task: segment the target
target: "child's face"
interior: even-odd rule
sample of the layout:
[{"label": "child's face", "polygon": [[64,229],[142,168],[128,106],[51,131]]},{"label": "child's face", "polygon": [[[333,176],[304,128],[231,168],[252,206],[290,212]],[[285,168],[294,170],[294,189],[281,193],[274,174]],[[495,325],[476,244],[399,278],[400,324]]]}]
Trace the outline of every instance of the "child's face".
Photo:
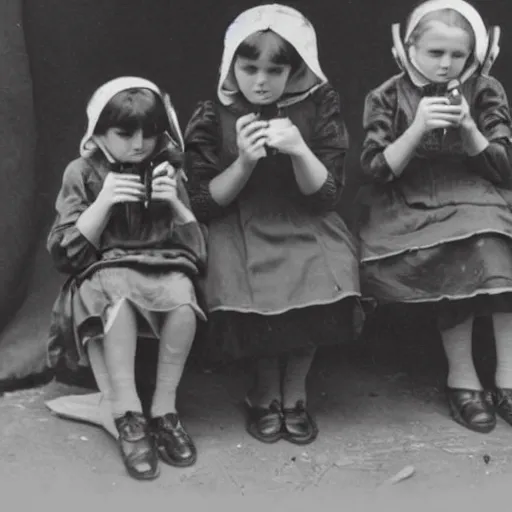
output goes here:
[{"label": "child's face", "polygon": [[152,154],[156,147],[158,136],[144,137],[142,129],[139,129],[132,133],[128,133],[121,128],[114,127],[107,130],[107,132],[102,136],[102,140],[106,148],[116,161],[124,163],[139,163],[143,161]]},{"label": "child's face", "polygon": [[471,39],[469,34],[461,28],[446,25],[445,23],[438,21],[431,21],[427,29],[418,39],[413,46],[414,50],[414,57],[417,65],[428,80],[432,82],[441,83],[446,82],[459,77],[463,70],[471,51]]},{"label": "child's face", "polygon": [[258,59],[251,59],[240,56],[237,56],[234,65],[234,73],[239,89],[248,101],[253,104],[260,105],[270,104],[278,100],[282,95],[285,89],[291,69],[290,65],[277,64],[272,60],[278,43],[279,36],[271,32],[267,32],[260,41],[260,53]]}]

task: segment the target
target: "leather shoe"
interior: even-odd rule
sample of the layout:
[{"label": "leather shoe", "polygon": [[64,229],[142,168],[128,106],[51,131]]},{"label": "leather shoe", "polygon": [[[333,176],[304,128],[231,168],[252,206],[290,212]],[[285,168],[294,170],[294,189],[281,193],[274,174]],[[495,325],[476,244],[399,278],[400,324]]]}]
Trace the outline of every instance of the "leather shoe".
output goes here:
[{"label": "leather shoe", "polygon": [[308,412],[303,401],[299,400],[293,408],[286,408],[283,410],[284,418],[285,439],[292,443],[301,445],[308,444],[314,441],[318,434],[318,429],[316,424],[311,416]]},{"label": "leather shoe", "polygon": [[125,467],[129,474],[134,478],[138,480],[150,480],[155,478],[159,475],[158,460],[152,439],[147,430],[147,422],[143,414],[138,412],[129,411],[119,418],[115,418],[114,422],[119,434],[118,442]]},{"label": "leather shoe", "polygon": [[452,418],[458,423],[467,428],[476,432],[487,433],[493,430],[496,424],[496,417],[491,407],[486,398],[485,391],[451,388],[447,387],[446,393]]},{"label": "leather shoe", "polygon": [[273,443],[282,438],[282,433],[283,417],[281,405],[278,400],[273,400],[268,407],[253,406],[246,397],[245,402],[247,411],[246,428],[247,432],[255,438],[264,443]]},{"label": "leather shoe", "polygon": [[493,403],[496,411],[508,424],[512,425],[512,389],[496,388],[492,394]]},{"label": "leather shoe", "polygon": [[182,425],[180,421],[177,413],[168,413],[164,415],[152,418],[150,422],[151,429],[155,442],[158,454],[162,461],[170,465],[178,467],[185,467],[193,465],[197,459],[197,450],[191,438]]}]

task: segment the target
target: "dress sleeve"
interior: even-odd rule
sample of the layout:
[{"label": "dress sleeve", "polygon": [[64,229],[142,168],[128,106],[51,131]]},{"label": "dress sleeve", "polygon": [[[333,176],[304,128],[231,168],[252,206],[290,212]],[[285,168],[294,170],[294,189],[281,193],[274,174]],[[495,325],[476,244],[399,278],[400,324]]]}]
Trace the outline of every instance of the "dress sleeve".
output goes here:
[{"label": "dress sleeve", "polygon": [[363,128],[365,133],[360,160],[363,175],[369,181],[384,183],[388,182],[396,178],[388,164],[383,154],[386,147],[396,140],[394,125],[394,119],[397,103],[397,94],[395,85],[391,83],[385,87],[381,87],[369,93],[366,98],[363,115]]},{"label": "dress sleeve", "polygon": [[223,215],[225,208],[214,200],[210,192],[210,181],[221,172],[219,159],[220,137],[220,131],[219,120],[213,102],[207,101],[198,104],[185,130],[185,166],[188,179],[187,185],[192,210],[199,222],[208,223],[211,219]]},{"label": "dress sleeve", "polygon": [[317,98],[317,105],[316,122],[310,147],[315,155],[326,168],[328,175],[325,182],[319,190],[306,197],[312,207],[316,210],[333,210],[337,204],[345,183],[344,166],[345,158],[349,145],[349,135],[342,116],[339,95],[334,88],[327,86],[320,89]]},{"label": "dress sleeve", "polygon": [[473,107],[473,115],[479,129],[489,142],[489,146],[485,150],[469,159],[469,164],[472,171],[496,185],[510,187],[512,183],[512,145],[511,141],[512,131],[512,124],[507,96],[502,86],[495,78],[484,77],[479,80]]},{"label": "dress sleeve", "polygon": [[79,160],[70,164],[64,173],[62,184],[56,202],[56,217],[47,239],[47,248],[57,269],[61,272],[68,274],[77,274],[99,259],[99,254],[95,246],[88,241],[76,227],[76,222],[82,213],[88,208],[92,201],[88,197],[84,181],[85,164]]},{"label": "dress sleeve", "polygon": [[206,244],[205,237],[200,225],[196,220],[182,224],[175,224],[173,231],[173,241],[177,244],[181,245],[189,249],[194,254],[201,269],[205,267],[206,263]]},{"label": "dress sleeve", "polygon": [[[206,248],[205,233],[196,218],[193,221],[181,222],[174,221],[173,228],[173,241],[178,244],[188,248],[195,256],[202,269],[206,264]],[[189,194],[185,186],[186,180],[178,179],[178,196],[185,206],[191,210]]]}]

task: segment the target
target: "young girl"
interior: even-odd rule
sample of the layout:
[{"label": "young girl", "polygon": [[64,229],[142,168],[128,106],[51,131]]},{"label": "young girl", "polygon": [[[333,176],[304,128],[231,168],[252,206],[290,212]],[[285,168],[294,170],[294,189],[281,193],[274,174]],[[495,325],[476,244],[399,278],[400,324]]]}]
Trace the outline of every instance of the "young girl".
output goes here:
[{"label": "young girl", "polygon": [[[193,280],[205,262],[205,244],[199,225],[187,205],[188,199],[181,180],[182,140],[169,98],[152,82],[136,77],[120,77],[105,84],[94,93],[87,107],[88,127],[80,146],[81,157],[68,164],[56,203],[57,216],[48,238],[48,248],[58,269],[71,276],[56,303],[50,343],[50,358],[54,366],[62,355],[73,365],[91,363],[97,380],[109,379],[112,393],[110,398],[123,461],[130,475],[138,479],[151,479],[158,475],[157,454],[164,462],[177,466],[186,466],[194,463],[197,454],[194,444],[180,422],[175,406],[176,392],[196,330],[196,317],[205,318],[196,300]],[[145,417],[135,386],[134,367],[137,338],[140,332],[160,339],[156,385],[149,423]],[[99,375],[103,363],[107,375]]]},{"label": "young girl", "polygon": [[[490,432],[495,426],[495,416],[475,370],[472,357],[472,327],[475,316],[489,314],[493,317],[498,363],[496,373],[494,395],[496,410],[507,422],[512,423],[512,215],[511,120],[506,95],[500,83],[485,73],[491,63],[486,61],[490,41],[481,17],[472,6],[461,0],[428,0],[412,11],[405,31],[404,52],[396,40],[395,53],[404,72],[386,81],[367,96],[364,115],[365,138],[361,159],[363,173],[372,183],[363,194],[360,225],[363,294],[375,297],[381,303],[428,303],[436,315],[449,367],[446,394],[453,419],[468,428],[480,432]],[[461,87],[450,95],[448,90],[459,83]]]},{"label": "young girl", "polygon": [[307,408],[305,381],[317,347],[346,340],[353,336],[354,313],[358,305],[358,263],[353,239],[335,209],[344,182],[343,169],[348,139],[341,113],[338,95],[328,82],[318,62],[315,32],[311,24],[297,10],[275,4],[259,6],[245,11],[231,24],[226,33],[216,100],[201,102],[192,117],[185,136],[189,193],[193,210],[199,221],[208,225],[208,268],[205,288],[210,320],[208,344],[214,359],[227,360],[249,357],[257,358],[255,383],[246,396],[248,433],[264,442],[274,442],[281,438],[300,444],[311,443],[317,437],[317,428]]}]

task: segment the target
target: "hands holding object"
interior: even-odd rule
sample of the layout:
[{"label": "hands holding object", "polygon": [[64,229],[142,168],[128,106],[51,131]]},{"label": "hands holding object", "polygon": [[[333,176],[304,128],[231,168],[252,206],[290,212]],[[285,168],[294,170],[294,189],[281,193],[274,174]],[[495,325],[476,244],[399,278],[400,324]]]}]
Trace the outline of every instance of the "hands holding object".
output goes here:
[{"label": "hands holding object", "polygon": [[293,124],[289,118],[271,117],[275,114],[277,117],[277,109],[263,108],[259,114],[252,113],[239,118],[236,123],[237,141],[240,156],[243,161],[253,163],[264,157],[274,155],[279,152],[286,154],[293,155],[299,153],[305,143],[297,127]]},{"label": "hands holding object", "polygon": [[469,106],[465,98],[459,89],[460,83],[456,80],[452,80],[448,85],[446,95],[434,97],[425,97],[421,99],[412,126],[415,129],[421,134],[437,129],[443,129],[443,136],[448,128],[460,128],[464,130],[472,130],[476,126],[471,116]]}]

